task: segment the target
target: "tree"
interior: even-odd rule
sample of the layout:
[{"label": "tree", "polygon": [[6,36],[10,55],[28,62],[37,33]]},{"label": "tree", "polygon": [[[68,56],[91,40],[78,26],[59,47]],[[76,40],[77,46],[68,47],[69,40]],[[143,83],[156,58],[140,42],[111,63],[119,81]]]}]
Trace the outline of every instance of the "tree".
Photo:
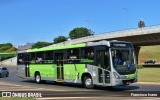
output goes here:
[{"label": "tree", "polygon": [[41,41],[40,43],[40,41],[32,45],[32,49],[36,48],[40,48],[51,45],[51,43],[47,42],[43,42]]},{"label": "tree", "polygon": [[62,42],[67,41],[67,38],[64,36],[59,36],[55,38],[54,37],[54,41],[53,39],[54,43],[58,43]]},{"label": "tree", "polygon": [[0,51],[1,53],[6,52],[17,52],[17,48],[13,47],[12,43],[3,43],[5,44],[0,44]]},{"label": "tree", "polygon": [[88,29],[83,27],[80,28],[76,27],[78,28],[74,28],[74,29],[70,31],[69,35],[71,39],[74,39],[83,37],[93,35],[93,31],[92,31]]},{"label": "tree", "polygon": [[5,44],[0,44],[0,48],[4,46],[12,47],[13,45],[10,43],[3,43]]},{"label": "tree", "polygon": [[140,20],[138,23],[138,27],[141,28],[145,27],[145,25],[144,21]]},{"label": "tree", "polygon": [[5,51],[8,52],[17,52],[19,50],[17,48],[13,47]]}]

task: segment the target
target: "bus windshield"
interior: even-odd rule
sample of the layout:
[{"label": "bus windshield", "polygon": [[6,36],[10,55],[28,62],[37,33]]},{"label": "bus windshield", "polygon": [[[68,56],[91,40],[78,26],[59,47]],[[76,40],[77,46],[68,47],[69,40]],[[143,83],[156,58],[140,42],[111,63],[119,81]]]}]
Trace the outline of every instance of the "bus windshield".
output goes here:
[{"label": "bus windshield", "polygon": [[121,75],[131,74],[135,73],[136,69],[134,56],[134,52],[133,49],[112,49],[111,53],[112,51],[112,60],[114,69]]}]

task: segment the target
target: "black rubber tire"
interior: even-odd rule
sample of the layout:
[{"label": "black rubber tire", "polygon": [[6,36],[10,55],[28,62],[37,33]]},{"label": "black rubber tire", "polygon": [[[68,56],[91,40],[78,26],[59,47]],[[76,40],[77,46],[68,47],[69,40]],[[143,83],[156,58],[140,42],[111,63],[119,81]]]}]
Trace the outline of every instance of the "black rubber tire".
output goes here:
[{"label": "black rubber tire", "polygon": [[39,84],[42,82],[41,77],[42,76],[38,73],[36,73],[35,76],[35,82]]},{"label": "black rubber tire", "polygon": [[94,86],[92,78],[88,76],[85,76],[83,80],[83,86],[88,89],[90,89],[94,88]]},{"label": "black rubber tire", "polygon": [[6,76],[7,78],[9,75],[9,73],[7,73]]},{"label": "black rubber tire", "polygon": [[[109,90],[113,90],[113,86],[107,86],[108,91]],[[125,84],[124,86],[126,86]]]},{"label": "black rubber tire", "polygon": [[46,83],[46,80],[41,80],[41,83]]}]

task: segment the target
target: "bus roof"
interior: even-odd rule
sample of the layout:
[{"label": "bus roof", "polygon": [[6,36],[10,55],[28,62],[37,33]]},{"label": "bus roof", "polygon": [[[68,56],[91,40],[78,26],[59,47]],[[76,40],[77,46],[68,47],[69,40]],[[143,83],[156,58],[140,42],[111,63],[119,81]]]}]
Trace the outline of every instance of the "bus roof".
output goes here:
[{"label": "bus roof", "polygon": [[51,47],[47,47],[32,49],[22,51],[18,51],[18,53],[22,53],[33,52],[37,52],[46,51],[55,50],[59,50],[73,48],[77,48],[89,46],[90,46],[105,45],[109,47],[110,47],[110,43],[129,43],[131,42],[121,41],[111,41],[101,40],[103,41],[94,42],[90,42],[78,44],[63,45],[62,45]]},{"label": "bus roof", "polygon": [[57,50],[65,49],[74,48],[85,47],[86,45],[86,43],[82,43],[80,44],[66,45],[62,46],[50,47],[44,48],[30,49],[26,51],[28,52],[37,52],[44,51]]}]

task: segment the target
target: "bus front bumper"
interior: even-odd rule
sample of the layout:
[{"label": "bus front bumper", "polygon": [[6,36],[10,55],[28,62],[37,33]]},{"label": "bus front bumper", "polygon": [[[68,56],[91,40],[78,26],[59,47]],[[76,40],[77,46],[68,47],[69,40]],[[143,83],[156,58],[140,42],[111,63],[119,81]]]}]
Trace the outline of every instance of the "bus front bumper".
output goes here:
[{"label": "bus front bumper", "polygon": [[113,80],[111,85],[114,86],[126,85],[130,85],[129,84],[137,82],[137,78],[129,79],[125,80],[127,79],[123,80],[125,79],[114,79],[116,78],[113,79],[114,81]]}]

